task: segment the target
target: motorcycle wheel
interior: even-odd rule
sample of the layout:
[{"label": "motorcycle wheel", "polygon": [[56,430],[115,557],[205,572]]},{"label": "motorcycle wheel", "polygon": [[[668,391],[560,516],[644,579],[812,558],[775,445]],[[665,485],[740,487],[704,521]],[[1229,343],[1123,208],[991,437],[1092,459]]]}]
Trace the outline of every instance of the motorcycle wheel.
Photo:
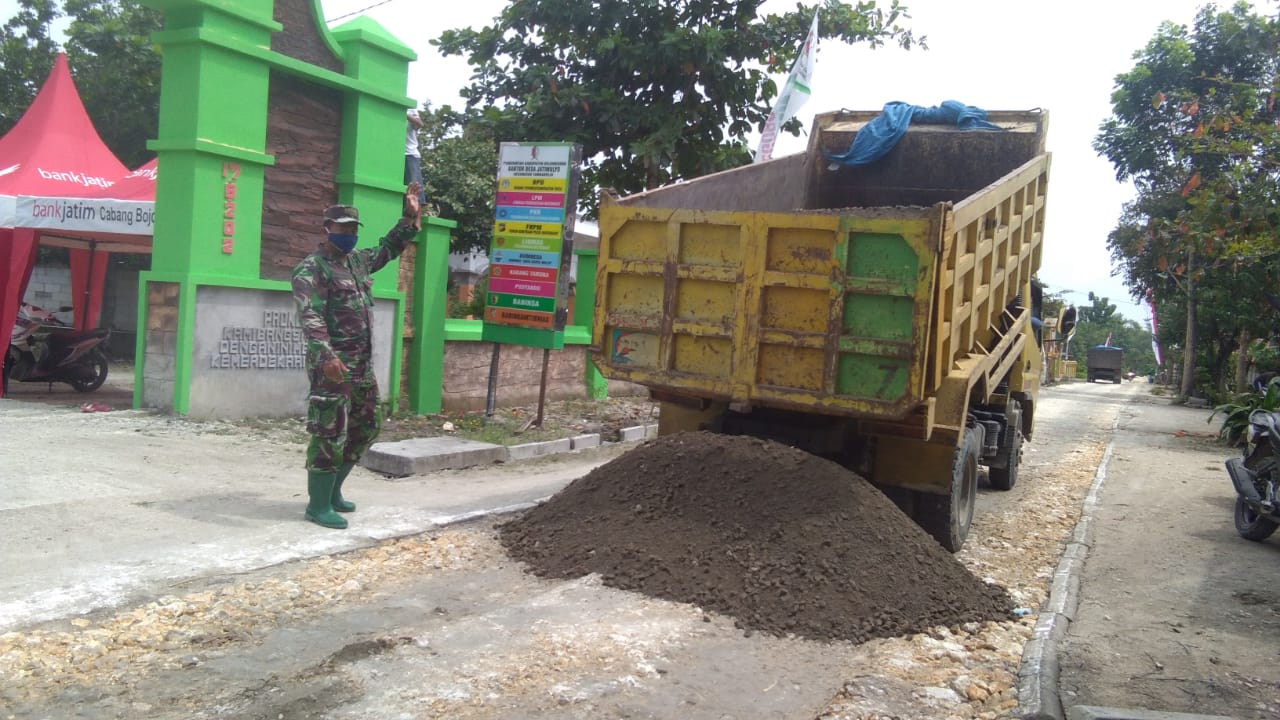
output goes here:
[{"label": "motorcycle wheel", "polygon": [[109,364],[105,355],[100,350],[94,350],[85,362],[93,369],[93,374],[68,381],[76,391],[82,393],[91,392],[101,387],[107,377]]},{"label": "motorcycle wheel", "polygon": [[1255,541],[1263,541],[1273,534],[1278,527],[1277,523],[1256,513],[1243,498],[1237,497],[1235,502],[1234,521],[1238,534],[1245,539]]}]

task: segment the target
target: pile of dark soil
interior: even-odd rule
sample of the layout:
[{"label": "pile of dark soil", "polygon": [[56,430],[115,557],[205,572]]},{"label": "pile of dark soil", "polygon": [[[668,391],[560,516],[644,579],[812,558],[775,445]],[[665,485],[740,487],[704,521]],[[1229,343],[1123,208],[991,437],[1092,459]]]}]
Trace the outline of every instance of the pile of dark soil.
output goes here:
[{"label": "pile of dark soil", "polygon": [[598,572],[607,585],[698,606],[731,616],[745,629],[820,639],[863,640],[914,633],[935,626],[1011,618],[1012,603],[1003,589],[979,581],[872,485],[839,465],[775,442],[698,432],[674,434],[646,444],[590,472],[541,505],[500,527],[500,537],[510,554],[544,577],[570,578]]}]

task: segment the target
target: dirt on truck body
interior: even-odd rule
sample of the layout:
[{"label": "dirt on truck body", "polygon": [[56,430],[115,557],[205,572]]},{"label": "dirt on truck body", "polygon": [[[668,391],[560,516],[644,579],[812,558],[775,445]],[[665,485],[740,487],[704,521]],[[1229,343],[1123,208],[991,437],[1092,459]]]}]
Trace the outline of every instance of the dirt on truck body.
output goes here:
[{"label": "dirt on truck body", "polygon": [[1041,365],[1038,328],[1040,290],[1033,278],[1040,264],[1050,157],[1044,148],[1047,114],[1039,112],[991,112],[988,116],[999,130],[964,131],[955,126],[912,125],[888,154],[871,164],[852,167],[830,161],[828,153],[841,153],[879,113],[842,111],[817,115],[808,151],[623,198],[603,197],[592,354],[604,376],[644,384],[661,403],[660,433],[703,430],[771,438],[838,461],[874,482],[946,548],[955,552],[962,546],[972,521],[980,463],[988,466],[991,485],[1006,490],[1016,482],[1022,442],[1032,434]]}]

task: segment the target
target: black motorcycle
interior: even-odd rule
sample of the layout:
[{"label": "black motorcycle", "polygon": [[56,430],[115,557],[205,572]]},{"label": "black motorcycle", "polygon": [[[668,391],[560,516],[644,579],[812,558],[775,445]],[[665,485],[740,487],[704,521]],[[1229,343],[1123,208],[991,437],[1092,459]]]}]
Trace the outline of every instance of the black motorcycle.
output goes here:
[{"label": "black motorcycle", "polygon": [[[101,387],[107,378],[109,362],[101,347],[111,334],[109,329],[103,328],[79,331],[62,321],[52,312],[24,303],[20,309],[3,366],[4,386],[7,391],[9,381],[54,383],[61,382],[69,384],[78,392],[91,392]],[[64,307],[59,309],[59,313],[72,309]]]},{"label": "black motorcycle", "polygon": [[1256,410],[1250,414],[1243,456],[1226,460],[1226,467],[1237,494],[1234,512],[1234,522],[1238,533],[1245,539],[1257,541],[1266,540],[1280,525],[1280,412]]}]

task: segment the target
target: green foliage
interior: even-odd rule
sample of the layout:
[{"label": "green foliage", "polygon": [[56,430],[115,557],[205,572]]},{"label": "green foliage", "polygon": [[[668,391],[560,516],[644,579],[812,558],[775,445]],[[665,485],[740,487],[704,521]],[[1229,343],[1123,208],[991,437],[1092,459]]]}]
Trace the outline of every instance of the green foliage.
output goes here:
[{"label": "green foliage", "polygon": [[1076,308],[1079,325],[1091,324],[1106,327],[1113,326],[1121,320],[1116,311],[1116,305],[1109,302],[1109,298],[1096,295],[1091,290],[1087,295],[1090,304]]},{"label": "green foliage", "polygon": [[1247,3],[1237,3],[1225,12],[1210,4],[1199,11],[1192,28],[1166,23],[1136,56],[1134,69],[1119,76],[1112,98],[1113,115],[1102,124],[1093,147],[1112,162],[1119,180],[1132,180],[1138,192],[1108,240],[1114,259],[1137,298],[1153,293],[1162,319],[1161,341],[1183,345],[1187,359],[1199,368],[1184,368],[1184,394],[1194,391],[1193,378],[1206,377],[1206,385],[1221,386],[1228,356],[1242,333],[1261,334],[1258,317],[1262,290],[1274,289],[1280,274],[1280,179],[1280,21],[1254,13]]},{"label": "green foliage", "polygon": [[459,297],[459,287],[454,287],[449,289],[447,297],[447,318],[464,319],[470,317],[474,319],[479,319],[483,318],[489,276],[486,272],[477,282],[468,301],[462,302]]},{"label": "green foliage", "polygon": [[18,121],[36,95],[52,67],[59,46],[49,36],[51,23],[62,15],[55,0],[20,0],[18,10],[0,29],[0,134],[7,133]]},{"label": "green foliage", "polygon": [[1215,407],[1207,422],[1211,423],[1220,413],[1223,417],[1219,432],[1219,438],[1235,445],[1242,441],[1248,428],[1250,415],[1257,410],[1275,411],[1280,410],[1280,377],[1274,377],[1268,382],[1264,392],[1249,392],[1238,394],[1235,400]]},{"label": "green foliage", "polygon": [[497,157],[497,143],[485,127],[447,105],[436,110],[426,103],[421,113],[425,124],[420,132],[424,182],[429,203],[441,216],[458,222],[451,238],[450,251],[460,253],[488,249],[493,227]]},{"label": "green foliage", "polygon": [[1249,359],[1259,372],[1280,371],[1280,347],[1272,342],[1260,339],[1252,342],[1249,348]]},{"label": "green foliage", "polygon": [[[507,141],[557,140],[582,144],[585,158],[578,204],[594,219],[598,192],[607,187],[626,194],[750,162],[744,137],[764,124],[779,89],[769,73],[786,74],[818,10],[821,37],[878,46],[889,40],[907,48],[921,43],[898,22],[909,17],[896,0],[885,10],[870,1],[854,6],[831,0],[780,16],[757,17],[762,0],[727,3],[722,0],[605,0],[593,3],[567,3],[560,0],[525,0],[509,3],[491,27],[448,30],[432,41],[445,56],[465,56],[474,70],[471,82],[461,93],[492,137]],[[786,129],[797,132],[797,122]]]},{"label": "green foliage", "polygon": [[60,48],[49,33],[52,22],[64,14],[56,0],[19,0],[17,13],[0,29],[0,135],[13,127],[25,111],[47,77],[57,53],[64,49],[78,90],[89,115],[103,141],[128,168],[135,168],[152,157],[145,142],[157,136],[160,65],[160,57],[151,44],[150,35],[161,29],[160,14],[131,0],[65,0],[61,5],[70,21],[65,48]]},{"label": "green foliage", "polygon": [[65,12],[73,19],[67,31],[66,51],[83,102],[102,139],[128,168],[137,168],[155,155],[146,148],[147,141],[157,137],[161,59],[151,42],[151,35],[161,29],[161,16],[158,11],[143,7],[135,0],[64,0]]}]

